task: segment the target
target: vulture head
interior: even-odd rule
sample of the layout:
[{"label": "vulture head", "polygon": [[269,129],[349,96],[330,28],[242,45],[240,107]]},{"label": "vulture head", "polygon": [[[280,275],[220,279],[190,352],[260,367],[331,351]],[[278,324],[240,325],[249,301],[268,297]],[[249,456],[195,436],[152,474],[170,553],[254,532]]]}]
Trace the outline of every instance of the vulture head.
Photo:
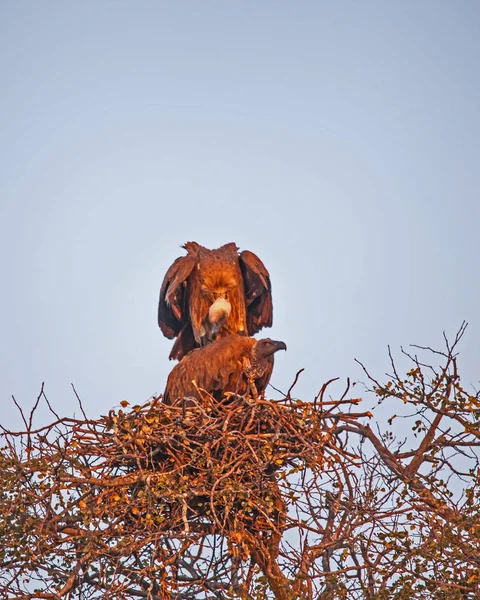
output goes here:
[{"label": "vulture head", "polygon": [[224,294],[223,296],[218,296],[216,300],[211,304],[208,313],[208,326],[203,328],[204,335],[207,335],[208,330],[208,341],[212,341],[215,340],[220,330],[227,322],[231,312],[231,305],[227,298]]},{"label": "vulture head", "polygon": [[280,350],[287,350],[286,344],[282,341],[275,341],[268,338],[258,340],[254,348],[254,355],[256,360],[264,359],[271,356],[276,352]]}]

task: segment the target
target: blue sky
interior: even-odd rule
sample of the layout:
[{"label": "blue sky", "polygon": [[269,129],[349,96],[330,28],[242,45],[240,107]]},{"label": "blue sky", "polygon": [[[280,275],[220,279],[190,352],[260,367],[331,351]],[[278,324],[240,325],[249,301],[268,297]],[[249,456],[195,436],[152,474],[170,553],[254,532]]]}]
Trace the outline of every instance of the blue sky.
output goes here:
[{"label": "blue sky", "polygon": [[301,367],[306,367],[296,390],[303,399],[312,399],[325,380],[335,376],[361,378],[355,356],[380,376],[388,367],[386,348],[415,343],[439,346],[444,328],[452,336],[465,318],[470,324],[461,347],[465,383],[478,385],[479,332],[480,110],[480,6],[476,1],[328,2],[157,2],[140,0],[65,2],[23,0],[0,5],[0,145],[1,377],[2,423],[18,423],[9,395],[28,408],[33,402],[43,380],[51,403],[66,415],[77,410],[70,383],[74,383],[92,418],[126,399],[137,404],[162,391],[172,363],[167,360],[171,342],[162,337],[155,320],[158,292],[164,273],[189,239],[213,248],[230,241],[259,254],[271,273],[274,297],[274,328],[264,334],[287,342],[289,352],[278,355],[272,384],[286,390]]}]

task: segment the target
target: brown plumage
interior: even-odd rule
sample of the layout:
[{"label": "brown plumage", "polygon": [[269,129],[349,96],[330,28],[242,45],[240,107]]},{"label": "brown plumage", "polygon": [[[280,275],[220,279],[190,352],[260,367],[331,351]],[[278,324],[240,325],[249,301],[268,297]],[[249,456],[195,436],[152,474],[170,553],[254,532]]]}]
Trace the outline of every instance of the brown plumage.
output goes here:
[{"label": "brown plumage", "polygon": [[161,287],[158,311],[158,323],[164,335],[170,339],[177,338],[170,354],[170,359],[181,359],[193,348],[204,346],[216,339],[235,333],[247,336],[255,334],[263,328],[272,326],[272,305],[271,286],[269,274],[261,260],[254,253],[247,251],[239,252],[235,243],[229,243],[217,249],[212,250],[205,248],[194,242],[188,242],[183,246],[187,251],[187,255],[176,259],[166,273]]},{"label": "brown plumage", "polygon": [[173,404],[179,399],[186,397],[195,397],[200,399],[194,383],[200,388],[208,392],[218,400],[221,400],[226,392],[230,392],[244,395],[250,391],[254,393],[264,391],[271,377],[274,361],[274,353],[281,349],[287,349],[284,342],[267,339],[258,340],[238,334],[233,334],[219,339],[204,347],[193,350],[174,367],[168,378],[163,400],[167,404]]}]

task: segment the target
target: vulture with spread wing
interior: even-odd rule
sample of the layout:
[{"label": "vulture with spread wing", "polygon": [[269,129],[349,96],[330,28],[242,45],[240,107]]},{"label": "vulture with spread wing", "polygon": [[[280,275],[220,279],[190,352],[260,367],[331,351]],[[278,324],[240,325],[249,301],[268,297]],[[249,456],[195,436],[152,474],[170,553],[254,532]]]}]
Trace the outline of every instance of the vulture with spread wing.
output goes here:
[{"label": "vulture with spread wing", "polygon": [[181,360],[191,349],[207,345],[216,339],[236,333],[246,336],[253,335],[263,328],[272,326],[272,305],[271,286],[269,274],[261,260],[254,253],[247,251],[238,252],[238,247],[233,243],[229,243],[217,249],[211,250],[204,247],[195,242],[188,242],[183,246],[187,251],[187,255],[176,259],[167,272],[161,286],[158,313],[158,323],[164,335],[170,339],[176,338],[169,358]]},{"label": "vulture with spread wing", "polygon": [[242,395],[249,393],[263,392],[268,384],[272,373],[274,361],[274,353],[282,349],[286,350],[286,344],[281,341],[274,341],[268,338],[259,340],[237,334],[232,334],[191,352],[173,368],[168,378],[163,398],[163,402],[170,405],[185,397],[193,397],[200,399],[197,387],[202,389],[209,393],[217,400],[221,400],[226,392],[236,393]]}]

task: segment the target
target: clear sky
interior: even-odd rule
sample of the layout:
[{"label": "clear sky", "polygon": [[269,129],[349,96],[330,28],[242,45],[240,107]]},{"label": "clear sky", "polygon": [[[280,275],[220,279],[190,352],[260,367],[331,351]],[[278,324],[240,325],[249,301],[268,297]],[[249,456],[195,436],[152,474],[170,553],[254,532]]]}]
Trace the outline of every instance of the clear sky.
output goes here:
[{"label": "clear sky", "polygon": [[479,384],[480,66],[480,3],[472,0],[453,1],[203,1],[85,0],[81,2],[6,0],[0,3],[0,141],[1,381],[2,423],[18,423],[9,395],[27,407],[32,405],[43,380],[51,403],[66,416],[77,410],[70,385],[73,381],[91,417],[104,413],[124,399],[137,404],[162,391],[172,363],[167,358],[172,343],[161,335],[156,322],[158,292],[164,273],[189,239],[213,248],[230,241],[259,254],[271,273],[274,298],[274,327],[264,334],[287,342],[289,352],[278,354],[272,384],[286,390],[300,368],[306,367],[296,391],[305,400],[312,399],[326,378],[361,377],[353,358],[361,359],[380,376],[387,368],[386,348],[415,343],[439,346],[444,328],[452,336],[465,318],[470,324],[461,349],[466,383]]}]

